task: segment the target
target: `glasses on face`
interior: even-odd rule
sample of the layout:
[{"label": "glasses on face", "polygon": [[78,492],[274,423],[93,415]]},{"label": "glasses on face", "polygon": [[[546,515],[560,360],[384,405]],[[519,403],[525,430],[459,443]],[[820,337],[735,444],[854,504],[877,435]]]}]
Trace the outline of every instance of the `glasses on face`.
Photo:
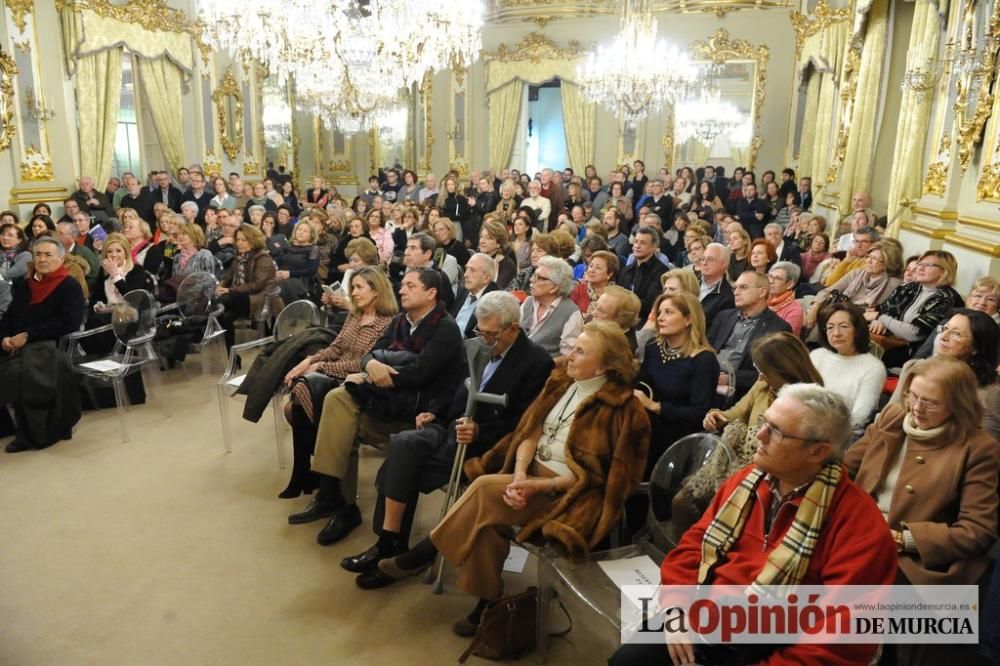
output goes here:
[{"label": "glasses on face", "polygon": [[494,345],[499,337],[506,329],[506,327],[494,332],[486,331],[482,331],[477,327],[473,329],[473,333],[489,345]]},{"label": "glasses on face", "polygon": [[553,281],[546,276],[541,275],[536,272],[532,274],[530,278],[530,282],[544,281],[551,282]]},{"label": "glasses on face", "polygon": [[931,414],[940,410],[942,406],[939,402],[922,398],[910,392],[906,392],[904,395],[908,405],[911,409],[915,407],[923,409],[926,413]]},{"label": "glasses on face", "polygon": [[853,237],[853,242],[854,240],[855,245],[871,245],[874,241],[868,238],[863,238]]},{"label": "glasses on face", "polygon": [[980,293],[973,292],[969,297],[968,301],[977,300],[981,300],[984,305],[991,305],[996,306],[1000,303],[1000,299],[994,296],[988,294]]},{"label": "glasses on face", "polygon": [[788,281],[786,277],[780,274],[772,273],[768,273],[768,280],[771,281],[781,282]]},{"label": "glasses on face", "polygon": [[784,433],[781,429],[766,418],[762,418],[760,429],[762,430],[766,429],[768,433],[768,442],[779,446],[785,438],[799,440],[806,442],[812,442],[819,441],[814,438],[802,437]]},{"label": "glasses on face", "polygon": [[943,267],[932,262],[919,262],[915,265],[919,268],[924,269],[928,269],[935,268],[943,271],[944,269]]},{"label": "glasses on face", "polygon": [[871,262],[877,264],[885,264],[885,260],[881,256],[873,255],[867,255],[866,259]]},{"label": "glasses on face", "polygon": [[945,326],[941,328],[938,337],[941,339],[952,339],[959,342],[969,338],[970,336],[955,328],[950,328]]}]

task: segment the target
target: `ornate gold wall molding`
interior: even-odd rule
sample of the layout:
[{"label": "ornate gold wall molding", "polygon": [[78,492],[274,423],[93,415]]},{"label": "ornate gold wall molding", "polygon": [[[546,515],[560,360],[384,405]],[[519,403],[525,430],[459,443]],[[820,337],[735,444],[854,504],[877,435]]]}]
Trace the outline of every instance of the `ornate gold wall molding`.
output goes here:
[{"label": "ornate gold wall molding", "polygon": [[587,54],[588,50],[582,43],[576,40],[571,40],[566,48],[561,48],[544,34],[533,31],[512,47],[502,43],[498,46],[496,51],[481,51],[481,57],[485,60],[497,60],[501,62],[523,61],[527,60],[536,63],[546,59],[558,60],[565,59],[574,59]]},{"label": "ornate gold wall molding", "polygon": [[962,215],[958,217],[958,222],[965,225],[982,229],[995,233],[1000,233],[1000,222]]},{"label": "ornate gold wall molding", "polygon": [[22,180],[32,182],[54,181],[54,174],[51,159],[47,156],[36,150],[34,146],[28,145],[25,150],[25,158],[20,164],[20,175]]},{"label": "ornate gold wall molding", "polygon": [[[942,159],[938,160],[929,164],[923,184],[923,193],[934,195],[939,197],[943,196],[945,192],[948,170],[948,162]],[[942,139],[942,145],[938,156],[947,155],[950,160],[950,137],[947,136]]]},{"label": "ornate gold wall molding", "polygon": [[14,22],[20,32],[24,32],[27,25],[26,17],[33,12],[34,0],[5,0],[5,4],[10,11]]},{"label": "ornate gold wall molding", "polygon": [[202,167],[203,171],[206,175],[210,175],[213,173],[219,173],[221,176],[222,170],[222,166],[213,151],[207,151],[205,156],[202,161]]},{"label": "ornate gold wall molding", "polygon": [[[560,18],[574,18],[616,15],[621,13],[621,2],[613,0],[496,0],[487,19],[492,23],[509,23],[527,20],[542,24]],[[654,13],[711,13],[721,18],[730,12],[745,10],[762,10],[780,8],[791,6],[788,0],[660,0],[652,3]]]},{"label": "ornate gold wall molding", "polygon": [[820,0],[810,16],[793,10],[789,16],[796,33],[796,59],[800,55],[805,44],[806,39],[822,31],[832,24],[848,20],[852,14],[849,7],[837,9],[831,8],[826,0]]},{"label": "ornate gold wall molding", "polygon": [[995,258],[1000,258],[1000,244],[986,242],[977,238],[970,238],[956,232],[947,234],[944,238],[946,243],[957,245],[986,255]]},{"label": "ornate gold wall molding", "polygon": [[433,75],[428,71],[424,76],[419,91],[419,97],[422,110],[422,117],[424,138],[423,153],[418,163],[418,178],[423,179],[432,169],[431,160],[433,145],[432,101],[433,85]]},{"label": "ornate gold wall molding", "polygon": [[936,219],[945,222],[954,222],[958,220],[958,215],[957,211],[951,210],[935,210],[915,205],[912,210],[916,214]]},{"label": "ornate gold wall molding", "polygon": [[0,154],[10,146],[16,130],[16,123],[14,115],[14,83],[17,72],[16,61],[6,53],[0,52]]},{"label": "ornate gold wall molding", "polygon": [[905,221],[900,224],[901,229],[907,230],[936,240],[941,240],[954,233],[954,228],[942,228],[932,227],[913,221]]},{"label": "ornate gold wall molding", "polygon": [[48,203],[65,199],[70,192],[64,187],[54,186],[33,186],[31,187],[15,187],[10,190],[10,194],[8,205],[12,207],[25,204]]},{"label": "ornate gold wall molding", "polygon": [[[1000,2],[995,2],[987,37],[982,48],[982,60],[958,77],[955,84],[957,92],[954,105],[957,154],[963,173],[968,167],[976,144],[980,142],[985,125],[992,112],[993,97],[992,88],[997,69],[998,53],[1000,49]],[[975,15],[977,3],[967,0],[963,14],[963,26],[968,26],[961,34],[961,50],[976,49],[981,35],[973,33],[974,20],[969,19]]]},{"label": "ornate gold wall molding", "polygon": [[[243,146],[243,96],[233,74],[233,67],[229,65],[222,80],[213,92],[213,100],[215,104],[218,124],[218,130],[223,150],[230,160],[235,160]],[[231,117],[226,104],[231,98],[233,105]]]},{"label": "ornate gold wall molding", "polygon": [[852,46],[849,50],[844,65],[841,78],[841,101],[836,142],[833,148],[831,164],[827,173],[827,183],[835,182],[839,174],[839,169],[845,159],[850,132],[861,58],[861,48]]},{"label": "ornate gold wall molding", "polygon": [[706,40],[693,42],[688,49],[695,60],[707,60],[715,64],[721,65],[731,61],[748,60],[755,64],[755,78],[752,96],[751,118],[753,126],[753,137],[749,148],[748,167],[752,169],[763,143],[760,131],[760,122],[764,105],[767,83],[767,68],[769,57],[769,48],[765,45],[755,46],[745,39],[730,39],[728,31],[722,28]]}]

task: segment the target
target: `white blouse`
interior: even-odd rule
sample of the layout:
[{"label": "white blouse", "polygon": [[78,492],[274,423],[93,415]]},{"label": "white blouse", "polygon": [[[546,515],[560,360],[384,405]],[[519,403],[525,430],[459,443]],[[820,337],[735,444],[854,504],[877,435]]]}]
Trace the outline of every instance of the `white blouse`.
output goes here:
[{"label": "white blouse", "polygon": [[582,402],[598,392],[608,380],[605,374],[590,379],[574,382],[547,415],[543,423],[543,430],[536,447],[535,460],[560,476],[572,476],[572,472],[566,464],[566,447],[569,433],[576,415],[577,409]]}]

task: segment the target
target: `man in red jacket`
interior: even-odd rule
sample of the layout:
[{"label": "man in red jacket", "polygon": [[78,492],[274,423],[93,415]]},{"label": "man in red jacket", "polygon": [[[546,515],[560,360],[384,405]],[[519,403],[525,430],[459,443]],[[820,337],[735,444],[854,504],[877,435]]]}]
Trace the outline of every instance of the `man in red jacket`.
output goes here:
[{"label": "man in red jacket", "polygon": [[[897,571],[897,548],[887,530],[873,528],[885,522],[874,500],[850,480],[839,460],[848,443],[851,432],[849,408],[833,391],[811,384],[786,385],[765,413],[757,435],[758,445],[752,463],[724,482],[703,517],[684,534],[678,546],[668,554],[661,566],[661,585],[892,585]],[[611,657],[610,664],[668,664],[668,655],[673,664],[718,663],[718,650],[745,663],[786,664],[868,664],[876,651],[876,645],[824,644],[704,646],[695,647],[684,634],[669,634],[666,645],[625,645]],[[703,551],[703,543],[721,544]],[[727,537],[734,539],[726,549]]]}]

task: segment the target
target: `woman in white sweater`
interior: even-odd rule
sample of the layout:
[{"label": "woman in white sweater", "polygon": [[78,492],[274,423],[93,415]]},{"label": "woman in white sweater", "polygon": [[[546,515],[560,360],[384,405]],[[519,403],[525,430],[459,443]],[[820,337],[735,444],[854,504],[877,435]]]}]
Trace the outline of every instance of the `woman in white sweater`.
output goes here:
[{"label": "woman in white sweater", "polygon": [[810,355],[812,362],[823,378],[825,386],[844,398],[851,408],[853,428],[856,436],[860,436],[876,407],[886,379],[885,366],[874,356],[868,353],[870,345],[869,331],[861,309],[850,303],[836,303],[823,308],[819,314],[818,334],[822,347],[813,350]]}]

